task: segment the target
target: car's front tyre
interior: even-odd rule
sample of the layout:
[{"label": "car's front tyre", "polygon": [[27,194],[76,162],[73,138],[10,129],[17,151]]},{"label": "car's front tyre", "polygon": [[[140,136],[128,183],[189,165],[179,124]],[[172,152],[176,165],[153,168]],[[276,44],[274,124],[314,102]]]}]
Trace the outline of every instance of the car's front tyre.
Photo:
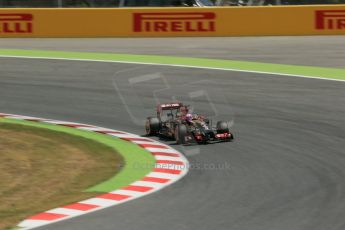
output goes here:
[{"label": "car's front tyre", "polygon": [[175,139],[177,144],[186,144],[186,138],[188,134],[188,131],[186,125],[182,124],[178,124],[175,129]]}]

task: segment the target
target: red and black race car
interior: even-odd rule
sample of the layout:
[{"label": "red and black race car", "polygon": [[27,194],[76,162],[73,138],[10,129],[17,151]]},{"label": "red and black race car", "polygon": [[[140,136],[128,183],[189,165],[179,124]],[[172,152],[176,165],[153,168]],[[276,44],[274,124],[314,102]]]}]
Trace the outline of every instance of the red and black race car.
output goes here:
[{"label": "red and black race car", "polygon": [[157,107],[157,117],[148,117],[145,124],[146,134],[150,136],[156,135],[161,137],[175,139],[177,144],[192,144],[190,143],[206,144],[211,142],[228,141],[233,140],[234,136],[229,130],[228,122],[222,121],[218,121],[215,127],[212,126],[212,121],[203,116],[188,113],[189,111],[188,107],[179,102],[173,103],[159,104]]}]

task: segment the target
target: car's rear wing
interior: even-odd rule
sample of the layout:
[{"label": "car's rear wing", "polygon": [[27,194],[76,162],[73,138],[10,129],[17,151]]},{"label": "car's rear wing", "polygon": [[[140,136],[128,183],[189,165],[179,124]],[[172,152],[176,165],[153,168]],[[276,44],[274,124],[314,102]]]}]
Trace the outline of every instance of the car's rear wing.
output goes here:
[{"label": "car's rear wing", "polygon": [[184,105],[181,103],[168,103],[164,104],[159,104],[157,107],[157,111],[167,110],[174,109],[178,109],[182,107]]}]

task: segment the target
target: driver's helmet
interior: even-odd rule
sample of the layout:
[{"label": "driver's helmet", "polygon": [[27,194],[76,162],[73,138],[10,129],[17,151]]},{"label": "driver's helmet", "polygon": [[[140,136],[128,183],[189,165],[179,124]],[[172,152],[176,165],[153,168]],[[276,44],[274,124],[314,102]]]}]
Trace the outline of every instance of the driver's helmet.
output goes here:
[{"label": "driver's helmet", "polygon": [[188,114],[188,108],[186,106],[182,106],[180,109],[181,114],[184,115]]},{"label": "driver's helmet", "polygon": [[186,116],[186,121],[191,122],[192,122],[193,116],[192,114],[188,113]]}]

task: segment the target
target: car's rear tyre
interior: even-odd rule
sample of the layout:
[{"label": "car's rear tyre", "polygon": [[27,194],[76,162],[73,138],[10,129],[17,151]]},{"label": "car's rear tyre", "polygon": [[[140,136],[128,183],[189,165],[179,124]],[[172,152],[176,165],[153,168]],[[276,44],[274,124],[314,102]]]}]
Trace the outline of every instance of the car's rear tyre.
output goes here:
[{"label": "car's rear tyre", "polygon": [[182,124],[178,124],[175,129],[175,139],[177,144],[185,144],[186,142],[186,138],[188,133],[186,125]]},{"label": "car's rear tyre", "polygon": [[147,118],[145,125],[145,127],[146,135],[150,136],[155,135],[157,135],[159,131],[160,125],[159,119],[157,118]]},{"label": "car's rear tyre", "polygon": [[225,133],[229,133],[229,130],[228,123],[224,121],[218,121],[216,126],[217,132],[218,133],[220,134]]}]

